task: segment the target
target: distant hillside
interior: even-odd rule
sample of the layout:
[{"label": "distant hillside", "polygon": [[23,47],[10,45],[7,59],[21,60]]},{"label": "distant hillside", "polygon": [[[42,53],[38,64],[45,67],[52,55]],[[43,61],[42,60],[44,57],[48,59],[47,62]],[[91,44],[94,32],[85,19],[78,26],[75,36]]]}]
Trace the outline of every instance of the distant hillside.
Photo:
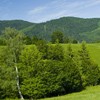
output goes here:
[{"label": "distant hillside", "polygon": [[76,39],[80,41],[85,40],[88,42],[92,42],[99,41],[100,39],[100,18],[95,18],[87,19],[72,17],[64,17],[62,18],[53,20],[42,23],[38,23],[38,24],[28,22],[20,20],[8,21],[0,21],[0,31],[4,29],[4,28],[9,26],[12,27],[16,28],[16,29],[20,30],[26,34],[30,36],[36,35],[36,36],[47,40],[51,40],[50,39],[52,32],[57,30],[58,32],[58,30],[63,32],[65,36],[71,37]]},{"label": "distant hillside", "polygon": [[98,32],[100,32],[95,30],[98,30],[100,26],[99,25],[100,20],[99,18],[87,19],[72,17],[63,17],[63,18],[52,20],[47,22],[34,25],[33,24],[30,28],[29,26],[26,30],[23,30],[23,32],[29,35],[37,35],[37,36],[45,39],[50,40],[50,35],[51,37],[52,32],[58,30],[63,32],[65,36],[69,36],[74,38],[80,41],[85,40],[88,42],[92,42],[100,40],[100,33],[94,33],[94,31]]},{"label": "distant hillside", "polygon": [[14,28],[18,30],[20,30],[29,26],[33,25],[34,24],[26,21],[20,20],[3,20],[5,21],[0,21],[0,34],[5,28],[6,27],[10,27]]}]

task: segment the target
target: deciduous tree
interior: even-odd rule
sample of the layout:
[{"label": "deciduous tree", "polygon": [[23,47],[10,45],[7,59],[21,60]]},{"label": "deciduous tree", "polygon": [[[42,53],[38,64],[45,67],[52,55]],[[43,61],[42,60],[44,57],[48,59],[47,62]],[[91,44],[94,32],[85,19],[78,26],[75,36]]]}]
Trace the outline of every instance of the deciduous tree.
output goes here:
[{"label": "deciduous tree", "polygon": [[23,40],[24,36],[23,33],[20,32],[15,29],[11,28],[7,28],[2,32],[4,33],[4,37],[6,45],[6,51],[4,55],[6,56],[6,58],[4,62],[6,66],[11,67],[13,69],[15,69],[16,77],[15,76],[18,91],[19,94],[21,99],[24,99],[20,89],[19,74],[18,68],[17,63],[18,65],[19,57],[20,53],[23,48]]}]

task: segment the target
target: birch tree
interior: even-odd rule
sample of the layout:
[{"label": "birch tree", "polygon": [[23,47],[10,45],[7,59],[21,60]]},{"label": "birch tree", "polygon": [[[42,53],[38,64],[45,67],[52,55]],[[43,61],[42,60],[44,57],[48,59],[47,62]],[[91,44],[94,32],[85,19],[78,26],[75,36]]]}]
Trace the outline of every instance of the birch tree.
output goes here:
[{"label": "birch tree", "polygon": [[15,69],[16,74],[16,78],[14,79],[16,79],[16,83],[18,91],[19,94],[21,99],[23,100],[24,99],[20,89],[19,74],[18,68],[17,64],[19,60],[19,57],[20,53],[24,46],[23,39],[24,36],[23,33],[20,32],[15,29],[11,28],[5,28],[4,32],[3,30],[4,36],[4,37],[6,45],[6,53],[8,53],[4,55],[9,55],[6,60],[6,64],[7,64]]}]

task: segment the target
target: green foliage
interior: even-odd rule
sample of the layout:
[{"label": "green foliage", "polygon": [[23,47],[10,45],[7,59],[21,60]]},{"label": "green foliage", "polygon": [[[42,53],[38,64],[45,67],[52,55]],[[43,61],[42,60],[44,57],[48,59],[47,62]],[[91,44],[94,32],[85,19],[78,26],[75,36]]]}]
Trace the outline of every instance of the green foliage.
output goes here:
[{"label": "green foliage", "polygon": [[33,36],[31,40],[32,42],[32,44],[38,44],[36,43],[40,40],[42,40],[37,37],[38,36]]},{"label": "green foliage", "polygon": [[[37,69],[35,69],[35,70],[37,73],[36,72],[34,76],[34,74],[31,74],[32,75],[26,78],[28,79],[24,79],[24,81],[22,83],[22,91],[24,95],[26,98],[27,100],[27,96],[29,98],[38,98],[50,96],[55,95],[57,95],[60,88],[61,87],[59,83],[60,83],[59,79],[58,75],[59,77],[59,71],[61,66],[62,65],[58,63],[60,62],[45,61],[41,61],[43,62],[38,63],[37,67],[39,68]],[[31,71],[34,73],[34,70],[33,70]],[[30,73],[30,72],[28,73],[29,75]],[[33,67],[35,68],[35,66]]]},{"label": "green foliage", "polygon": [[[38,84],[34,82],[38,82],[38,80],[39,79],[35,78],[37,74],[37,73],[39,70],[38,65],[41,60],[42,56],[41,58],[41,53],[37,50],[36,46],[32,45],[33,46],[26,47],[21,53],[20,58],[19,69],[20,73],[21,87],[22,92],[25,98],[30,98],[32,97],[36,98],[35,92],[37,91],[34,92],[33,90],[36,89],[35,84]],[[37,92],[39,92],[38,90]],[[35,97],[34,96],[35,94]]]},{"label": "green foliage", "polygon": [[70,43],[77,44],[79,42],[77,40],[67,36],[67,38],[65,35],[64,39],[64,43]]},{"label": "green foliage", "polygon": [[24,38],[24,41],[26,45],[28,45],[32,44],[32,41],[30,37],[26,35]]},{"label": "green foliage", "polygon": [[42,23],[37,24],[35,23],[31,23],[26,21],[18,20],[4,21],[0,21],[0,33],[2,33],[2,32],[5,28],[6,27],[11,27],[21,31],[31,37],[33,36],[37,36],[39,38],[50,41],[51,39],[51,33],[52,33],[56,30],[60,31],[60,32],[64,33],[65,38],[67,36],[72,38],[78,41],[80,41],[84,40],[88,42],[95,42],[100,40],[100,33],[99,35],[100,27],[100,19],[98,18],[85,19],[81,18],[73,17],[64,17],[62,18],[53,20]]},{"label": "green foliage", "polygon": [[0,33],[2,33],[3,30],[7,27],[16,28],[14,29],[20,30],[28,27],[34,24],[26,21],[20,20],[7,20],[5,21],[0,21],[0,27],[1,25],[0,29]]},{"label": "green foliage", "polygon": [[[4,32],[5,36],[4,38],[5,40],[6,46],[2,47],[1,46],[0,53],[0,99],[11,98],[17,98],[19,97],[18,90],[22,90],[21,91],[25,99],[33,99],[49,97],[61,95],[82,90],[84,86],[92,85],[96,85],[100,83],[100,77],[99,73],[100,71],[98,67],[91,59],[87,50],[85,43],[82,43],[82,47],[78,54],[75,50],[78,50],[78,45],[69,44],[67,48],[63,47],[66,45],[62,44],[63,45],[59,44],[59,40],[57,38],[56,44],[47,44],[42,40],[38,40],[37,44],[33,45],[24,46],[23,42],[25,38],[22,33],[18,31],[15,29],[10,28],[6,28]],[[19,81],[20,89],[17,89],[16,85],[16,81],[17,79],[17,82],[19,77]],[[15,71],[16,65],[20,73],[16,73],[16,69]],[[16,74],[20,76],[16,77]],[[76,48],[73,47],[76,46]]]},{"label": "green foliage", "polygon": [[3,37],[1,35],[0,40],[0,45],[3,46],[5,45],[5,41]]},{"label": "green foliage", "polygon": [[53,60],[57,60],[62,61],[64,57],[64,52],[62,46],[58,43],[54,44],[56,45],[49,45],[48,48],[47,54],[47,58]]},{"label": "green foliage", "polygon": [[100,19],[99,18],[87,19],[72,17],[64,17],[62,18],[53,20],[45,22],[45,23],[36,24],[31,26],[31,27],[24,31],[24,33],[30,35],[30,36],[34,35],[40,38],[48,40],[51,40],[51,33],[52,33],[56,30],[60,31],[60,32],[64,33],[65,38],[67,36],[75,39],[79,41],[85,40],[85,41],[89,42],[93,42],[99,40],[100,40],[99,30],[98,32],[97,30],[95,33],[96,28],[98,30],[99,26]]},{"label": "green foliage", "polygon": [[32,66],[38,62],[41,58],[41,53],[37,50],[36,46],[32,45],[30,46],[25,48],[21,53],[20,58],[20,62],[24,64],[22,65],[25,65],[27,67],[28,66]]},{"label": "green foliage", "polygon": [[85,42],[82,43],[82,48],[80,52],[81,65],[82,69],[81,68],[82,72],[82,76],[84,83],[83,81],[83,85],[97,85],[98,83],[98,81],[100,77],[99,72],[100,74],[100,71],[97,65],[92,62],[94,61],[91,60],[87,50]]},{"label": "green foliage", "polygon": [[[5,39],[5,42],[7,47],[8,54],[10,54],[13,57],[11,59],[12,59],[12,63],[14,60],[17,63],[19,59],[19,55],[21,51],[23,48],[24,45],[23,45],[24,34],[18,31],[15,29],[9,27],[9,28],[5,28],[5,30],[3,32],[4,33],[4,39]],[[16,60],[16,61],[15,60]],[[11,61],[10,62],[11,62]]]},{"label": "green foliage", "polygon": [[68,93],[74,91],[79,91],[83,88],[82,85],[82,81],[80,72],[79,67],[80,67],[78,63],[77,62],[77,58],[72,50],[70,43],[67,48],[67,52],[65,56],[64,63],[64,70],[63,68],[64,72],[62,75],[63,77],[64,75],[65,81],[64,79],[65,83],[64,81],[63,84],[65,88],[66,93]]},{"label": "green foliage", "polygon": [[17,89],[16,84],[16,76],[14,67],[12,67],[13,63],[10,61],[12,61],[12,57],[9,53],[7,47],[2,47],[0,50],[0,99],[3,99],[8,97],[9,98],[14,98],[18,97]]},{"label": "green foliage", "polygon": [[[19,60],[19,56],[21,51],[23,47],[23,37],[24,35],[20,32],[15,29],[11,28],[7,28],[2,32],[4,33],[4,37],[6,45],[3,52],[0,52],[3,54],[0,54],[0,59],[1,65],[0,63],[1,67],[0,65],[1,69],[1,73],[0,74],[2,74],[0,78],[3,84],[0,84],[0,88],[3,90],[2,92],[3,96],[2,94],[1,99],[10,98],[14,98],[18,97],[18,91],[20,95],[21,91],[20,93],[20,87],[18,87],[19,85],[19,81],[18,70],[17,65]],[[2,78],[3,73],[4,75]]]},{"label": "green foliage", "polygon": [[47,41],[41,40],[39,40],[35,43],[38,49],[42,54],[42,58],[45,59],[47,59],[48,46],[46,42]]},{"label": "green foliage", "polygon": [[52,43],[56,43],[57,39],[59,43],[63,43],[63,33],[59,31],[56,31],[52,33],[51,40]]},{"label": "green foliage", "polygon": [[15,76],[16,78],[15,69],[13,68],[10,67],[12,66],[0,66],[0,99],[3,99],[8,97],[9,98],[14,98],[18,97],[17,89],[16,85],[16,81]]}]

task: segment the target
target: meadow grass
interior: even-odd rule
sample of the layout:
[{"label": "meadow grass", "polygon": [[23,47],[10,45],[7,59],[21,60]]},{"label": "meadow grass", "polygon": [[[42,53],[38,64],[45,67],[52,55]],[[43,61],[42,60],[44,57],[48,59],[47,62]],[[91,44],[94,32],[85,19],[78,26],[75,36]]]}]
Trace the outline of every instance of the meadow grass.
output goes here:
[{"label": "meadow grass", "polygon": [[88,87],[84,90],[80,92],[69,94],[62,96],[54,97],[50,98],[40,99],[41,100],[100,100],[100,86],[90,86],[92,87]]},{"label": "meadow grass", "polygon": [[[97,64],[98,64],[99,68],[100,66],[100,43],[92,43],[94,44],[89,44],[85,45],[87,46],[87,49],[92,60]],[[73,51],[78,52],[76,51],[81,50],[81,44],[72,44]],[[64,50],[65,51],[66,51],[68,44],[60,44],[63,46]]]}]

